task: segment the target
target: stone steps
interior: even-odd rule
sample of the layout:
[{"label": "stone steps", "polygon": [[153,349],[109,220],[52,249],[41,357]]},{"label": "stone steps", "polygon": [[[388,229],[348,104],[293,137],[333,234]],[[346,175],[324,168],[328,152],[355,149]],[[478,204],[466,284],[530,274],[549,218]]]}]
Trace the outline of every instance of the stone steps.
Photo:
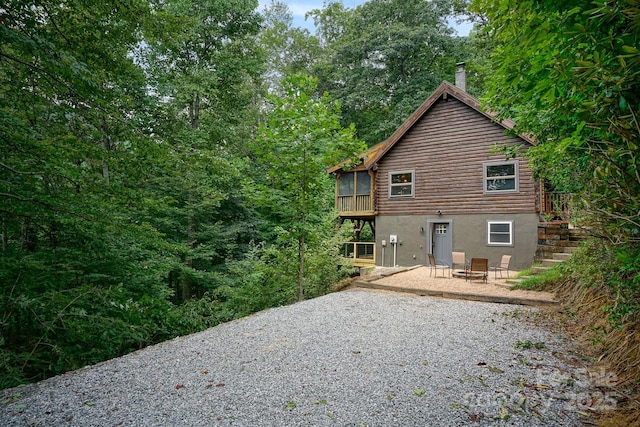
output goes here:
[{"label": "stone steps", "polygon": [[568,223],[540,223],[538,226],[538,245],[534,261],[539,264],[546,260],[566,260],[571,255],[564,255],[574,253],[578,248],[582,240],[588,236],[588,230],[575,228],[570,228]]},{"label": "stone steps", "polygon": [[589,236],[588,231],[583,229],[569,228],[568,223],[541,223],[538,227],[538,247],[536,254],[535,261],[536,265],[530,268],[532,274],[507,280],[505,285],[510,287],[544,271],[554,267],[569,259],[576,251],[579,247],[581,240]]},{"label": "stone steps", "polygon": [[541,266],[543,267],[550,268],[562,263],[564,260],[552,258],[553,259],[543,259],[541,262]]},{"label": "stone steps", "polygon": [[569,259],[575,251],[571,251],[573,252],[566,252],[558,253],[554,253],[553,256],[552,260],[557,261],[565,261]]}]

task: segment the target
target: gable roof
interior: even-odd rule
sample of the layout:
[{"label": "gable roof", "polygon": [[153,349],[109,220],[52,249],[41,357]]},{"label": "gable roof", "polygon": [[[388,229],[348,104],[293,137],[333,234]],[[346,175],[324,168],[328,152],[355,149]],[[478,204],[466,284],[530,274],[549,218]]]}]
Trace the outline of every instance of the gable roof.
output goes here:
[{"label": "gable roof", "polygon": [[[422,118],[440,98],[446,99],[451,96],[508,130],[514,130],[516,124],[511,120],[496,121],[496,114],[483,110],[478,100],[461,89],[444,80],[433,93],[421,104],[389,138],[382,142],[375,145],[365,152],[360,155],[362,162],[360,168],[369,169],[374,165]],[[343,162],[328,169],[327,172],[332,173],[337,171],[343,168],[347,162]],[[534,142],[532,138],[523,134],[518,134],[518,137],[533,145]]]}]

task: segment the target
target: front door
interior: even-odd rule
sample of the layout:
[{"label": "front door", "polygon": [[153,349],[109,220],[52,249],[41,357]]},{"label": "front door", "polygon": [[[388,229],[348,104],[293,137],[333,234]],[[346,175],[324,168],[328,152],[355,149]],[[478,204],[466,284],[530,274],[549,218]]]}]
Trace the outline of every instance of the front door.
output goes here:
[{"label": "front door", "polygon": [[432,252],[438,263],[444,263],[451,266],[452,256],[452,237],[451,222],[435,222],[431,224],[430,232],[431,230],[431,238]]}]

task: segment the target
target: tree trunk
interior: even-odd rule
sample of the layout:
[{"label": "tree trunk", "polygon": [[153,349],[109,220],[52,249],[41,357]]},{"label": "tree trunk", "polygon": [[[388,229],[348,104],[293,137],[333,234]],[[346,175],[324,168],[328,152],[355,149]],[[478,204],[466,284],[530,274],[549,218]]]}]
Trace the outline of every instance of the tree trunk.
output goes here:
[{"label": "tree trunk", "polygon": [[[183,302],[187,301],[191,299],[191,288],[189,279],[184,276],[184,273],[181,278],[181,301]],[[193,262],[191,257],[188,255],[185,261],[185,266],[188,268],[192,268]]]},{"label": "tree trunk", "polygon": [[[194,239],[195,229],[195,219],[193,213],[191,212],[192,200],[192,193],[189,196],[189,214],[187,232],[187,245],[189,249],[193,249],[195,243]],[[191,299],[191,284],[189,279],[182,275],[181,282],[181,286],[182,302],[187,301]],[[185,266],[189,269],[193,269],[193,257],[188,253],[185,258]]]},{"label": "tree trunk", "polygon": [[[106,120],[103,115],[101,118],[102,144],[102,148],[107,152],[111,151],[113,149],[113,145],[111,139],[109,135],[109,131]],[[102,161],[102,169],[103,177],[106,183],[109,184],[110,180],[109,166],[106,160],[107,153],[105,156]],[[102,90],[102,84],[101,87]]]},{"label": "tree trunk", "polygon": [[299,248],[298,282],[298,302],[302,301],[304,296],[304,267],[305,245],[306,219],[306,175],[307,171],[306,158],[306,149],[303,154],[303,173],[301,187],[302,194],[301,215],[301,224],[302,224],[298,240]]},{"label": "tree trunk", "polygon": [[304,263],[305,247],[305,243],[304,232],[300,234],[298,241],[299,247],[299,254],[298,277],[298,299],[297,297],[298,302],[303,301],[304,293]]},{"label": "tree trunk", "polygon": [[199,93],[195,93],[193,98],[189,104],[190,110],[189,114],[190,118],[190,122],[192,129],[199,129],[199,120],[200,100]]},{"label": "tree trunk", "polygon": [[7,225],[6,220],[3,215],[2,222],[2,231],[1,235],[2,245],[2,253],[7,252],[8,242],[8,229]]},{"label": "tree trunk", "polygon": [[[190,188],[189,191],[187,210],[188,214],[188,223],[186,237],[187,241],[186,244],[189,249],[193,249],[195,244],[195,219],[193,211],[193,194]],[[189,117],[191,128],[194,130],[198,129],[199,123],[200,99],[199,94],[196,93],[189,104]],[[181,282],[181,296],[183,302],[191,299],[192,293],[190,280],[182,275]],[[193,258],[191,255],[187,254],[185,258],[185,266],[189,269],[193,269]]]},{"label": "tree trunk", "polygon": [[23,220],[21,230],[20,243],[19,247],[21,251],[35,252],[37,248],[37,237],[32,225],[31,221],[32,221],[31,217],[25,217]]}]

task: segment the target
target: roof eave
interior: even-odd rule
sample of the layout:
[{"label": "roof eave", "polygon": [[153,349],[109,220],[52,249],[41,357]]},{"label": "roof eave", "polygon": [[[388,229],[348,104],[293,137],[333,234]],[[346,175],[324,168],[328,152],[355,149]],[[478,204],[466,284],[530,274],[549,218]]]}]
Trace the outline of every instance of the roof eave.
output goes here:
[{"label": "roof eave", "polygon": [[[374,165],[418,122],[441,97],[446,96],[451,96],[508,130],[515,132],[515,122],[509,119],[497,120],[497,114],[482,108],[480,101],[466,92],[444,80],[432,93],[396,130],[391,136],[384,141],[375,145],[360,156],[366,169],[370,169]],[[535,140],[531,137],[525,134],[515,134],[520,138],[531,145],[535,145]],[[331,173],[341,169],[349,162],[345,161],[327,170]]]}]

